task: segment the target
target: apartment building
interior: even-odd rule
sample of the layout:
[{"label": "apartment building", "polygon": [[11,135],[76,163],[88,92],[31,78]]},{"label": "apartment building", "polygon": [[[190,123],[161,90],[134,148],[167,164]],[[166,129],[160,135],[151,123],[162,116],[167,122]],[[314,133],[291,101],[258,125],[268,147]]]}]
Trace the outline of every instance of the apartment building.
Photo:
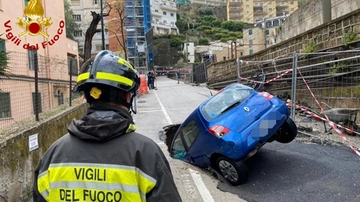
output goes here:
[{"label": "apartment building", "polygon": [[286,16],[279,16],[281,17],[269,18],[265,20],[265,21],[254,24],[254,27],[246,29],[243,30],[243,42],[242,46],[239,47],[241,57],[242,56],[244,56],[253,54],[257,52],[265,49],[275,44],[276,44],[276,40],[277,32],[279,32],[280,26],[282,25],[286,18]]},{"label": "apartment building", "polygon": [[[84,52],[85,33],[89,26],[93,18],[91,11],[95,11],[97,13],[101,13],[100,0],[68,0],[74,13],[73,18],[75,22],[79,24],[79,29],[74,34],[75,39],[79,42],[79,53],[81,56]],[[94,55],[102,50],[102,33],[97,31],[93,37],[92,41],[91,54]],[[105,29],[104,33],[105,49],[109,49],[109,35],[107,29],[106,30],[107,24],[107,20],[108,19],[104,18],[104,29]],[[107,13],[108,9],[104,2],[103,9],[103,13]],[[97,29],[101,31],[101,23],[98,23]]]},{"label": "apartment building", "polygon": [[256,23],[268,18],[272,18],[282,16],[288,16],[293,12],[298,9],[298,0],[227,0],[227,20],[249,23]]},{"label": "apartment building", "polygon": [[1,21],[0,32],[1,36],[0,45],[0,52],[6,52],[8,56],[7,73],[8,77],[0,77],[0,128],[25,119],[33,117],[36,111],[40,113],[47,111],[70,100],[71,85],[76,83],[76,77],[78,73],[78,42],[66,38],[66,32],[63,1],[29,0],[10,1],[0,0],[0,17]]},{"label": "apartment building", "polygon": [[151,9],[151,15],[152,19],[151,23],[153,28],[153,31],[154,35],[173,34],[177,34],[180,32],[175,24],[177,20],[177,9],[175,0],[152,0],[150,1]]}]

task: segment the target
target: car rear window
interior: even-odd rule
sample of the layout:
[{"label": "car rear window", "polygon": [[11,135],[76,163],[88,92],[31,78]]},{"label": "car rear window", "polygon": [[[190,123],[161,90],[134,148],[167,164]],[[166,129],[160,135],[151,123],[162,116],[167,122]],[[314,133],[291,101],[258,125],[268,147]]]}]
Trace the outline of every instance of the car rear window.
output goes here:
[{"label": "car rear window", "polygon": [[252,88],[241,84],[236,84],[228,87],[221,91],[213,97],[205,104],[203,106],[201,109],[206,119],[211,120],[212,120],[218,117],[226,111],[226,110],[235,105],[240,104],[250,96],[254,91]]}]

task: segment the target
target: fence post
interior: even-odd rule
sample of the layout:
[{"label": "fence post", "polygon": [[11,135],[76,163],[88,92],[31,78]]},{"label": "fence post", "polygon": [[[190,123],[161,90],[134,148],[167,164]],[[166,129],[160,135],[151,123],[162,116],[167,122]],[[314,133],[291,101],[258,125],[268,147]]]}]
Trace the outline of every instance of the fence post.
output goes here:
[{"label": "fence post", "polygon": [[69,76],[70,74],[69,78],[70,76],[69,87],[70,85],[69,90],[69,105],[71,108],[72,104],[72,69],[71,62],[69,62]]},{"label": "fence post", "polygon": [[237,65],[237,77],[238,83],[241,83],[240,70],[241,65],[240,64],[240,59],[238,58],[236,59]]},{"label": "fence post", "polygon": [[292,80],[291,97],[291,118],[294,122],[295,121],[295,117],[296,103],[296,94],[297,76],[297,70],[298,54],[295,52],[294,51],[293,58]]},{"label": "fence post", "polygon": [[34,75],[35,91],[35,95],[34,99],[35,105],[34,109],[35,113],[35,117],[36,121],[39,121],[39,107],[41,100],[41,96],[39,101],[39,97],[38,80],[38,56],[37,51],[31,51],[33,52],[34,60],[33,58],[34,66]]}]

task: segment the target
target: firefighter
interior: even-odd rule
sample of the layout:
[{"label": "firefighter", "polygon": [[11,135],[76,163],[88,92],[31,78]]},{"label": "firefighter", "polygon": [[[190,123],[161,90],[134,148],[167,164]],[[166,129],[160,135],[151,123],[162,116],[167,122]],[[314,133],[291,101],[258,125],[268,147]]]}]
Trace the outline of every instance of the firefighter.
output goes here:
[{"label": "firefighter", "polygon": [[96,201],[131,202],[144,201],[155,202],[182,201],[179,194],[172,175],[168,161],[157,144],[149,138],[135,132],[136,128],[130,112],[132,100],[136,94],[140,81],[136,71],[131,64],[108,50],[98,52],[88,72],[79,75],[77,84],[74,88],[74,92],[83,92],[87,102],[90,104],[87,113],[79,120],[74,119],[67,128],[68,133],[53,143],[43,156],[36,167],[34,175],[33,202],[52,201]]}]

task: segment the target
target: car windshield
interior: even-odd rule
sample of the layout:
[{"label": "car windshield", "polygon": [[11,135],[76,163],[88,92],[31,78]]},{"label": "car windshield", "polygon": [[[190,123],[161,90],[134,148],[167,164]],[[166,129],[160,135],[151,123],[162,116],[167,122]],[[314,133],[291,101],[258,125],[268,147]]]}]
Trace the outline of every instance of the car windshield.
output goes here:
[{"label": "car windshield", "polygon": [[201,109],[203,113],[208,120],[211,120],[216,118],[220,115],[232,108],[238,105],[248,98],[254,91],[252,88],[241,84],[236,84],[228,87],[221,91],[208,101]]}]

